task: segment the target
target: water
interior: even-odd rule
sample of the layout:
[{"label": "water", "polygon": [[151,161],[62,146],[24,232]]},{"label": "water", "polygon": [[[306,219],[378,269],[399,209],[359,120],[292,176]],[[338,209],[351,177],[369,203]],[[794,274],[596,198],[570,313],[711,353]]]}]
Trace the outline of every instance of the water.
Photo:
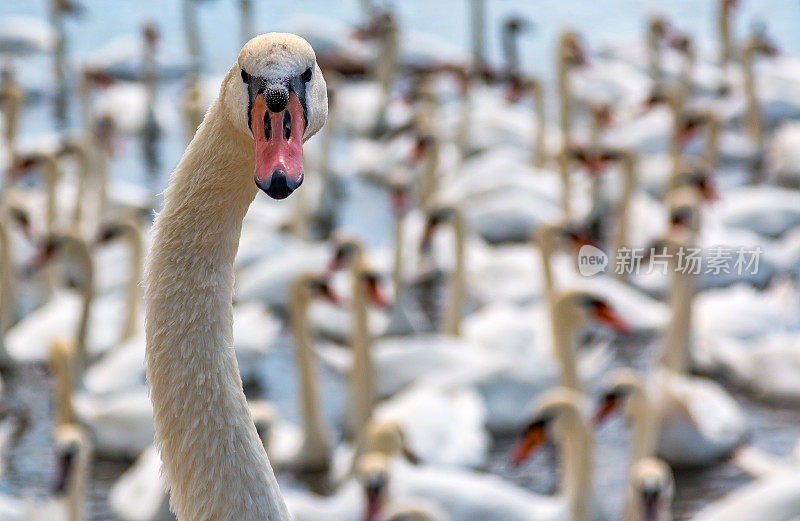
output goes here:
[{"label": "water", "polygon": [[[713,0],[675,0],[648,3],[637,0],[539,0],[489,0],[487,8],[489,55],[495,58],[499,55],[496,26],[509,13],[522,13],[537,23],[536,31],[524,40],[522,59],[526,69],[546,77],[551,76],[553,40],[565,23],[580,30],[593,46],[610,41],[638,41],[643,31],[642,21],[654,8],[670,14],[680,27],[698,35],[704,46],[712,45],[714,5]],[[0,483],[0,492],[39,496],[47,493],[54,472],[51,442],[50,384],[48,375],[39,367],[25,367],[8,382],[10,406],[22,406],[31,412],[30,425],[9,457],[8,470]],[[143,22],[155,19],[161,28],[163,47],[181,55],[183,47],[179,1],[148,0],[87,1],[88,11],[81,19],[69,23],[71,61],[78,64],[98,46],[121,34],[137,35]],[[396,2],[402,27],[434,34],[452,44],[468,49],[467,4],[464,0],[418,1]],[[205,73],[224,73],[239,50],[237,3],[232,0],[217,0],[198,4],[200,26],[208,31],[204,36]],[[628,450],[628,434],[623,422],[617,418],[597,432],[596,457],[599,495],[610,514],[620,512]],[[728,462],[706,469],[676,473],[675,520],[687,519],[702,506],[749,480]],[[752,444],[778,454],[788,454],[799,434],[800,410],[793,407],[761,403],[732,390],[746,411],[752,430]],[[737,23],[739,34],[754,18],[768,19],[770,32],[786,52],[800,54],[800,40],[795,29],[800,26],[800,2],[785,0],[745,0]],[[355,1],[343,4],[321,0],[287,2],[255,2],[255,27],[262,31],[283,29],[293,17],[308,12],[349,23],[358,19],[359,8]],[[347,211],[343,223],[378,245],[390,227],[384,198],[376,188],[349,182]],[[556,451],[544,450],[524,469],[511,469],[507,463],[511,439],[497,439],[493,448],[489,469],[537,492],[551,492],[557,482],[553,470]],[[285,336],[263,368],[262,394],[293,409],[295,397],[291,354]],[[105,500],[109,486],[126,467],[126,462],[97,461],[93,468],[89,510],[93,521],[110,521],[112,517]],[[146,178],[136,139],[126,138],[112,164],[113,175],[143,184]],[[166,129],[161,148],[162,164],[160,181],[162,185],[183,151],[183,140],[180,125]],[[618,361],[645,368],[651,360],[658,340],[638,339],[620,346]],[[29,136],[55,129],[48,105],[31,106],[22,124],[22,134]],[[8,0],[0,3],[0,14],[23,13],[45,17],[49,0],[19,2]],[[343,406],[343,389],[327,374],[322,383],[328,415],[333,418]],[[50,66],[45,59],[17,64],[27,85],[47,90],[48,86],[37,84],[37,68]],[[180,108],[181,85],[165,85],[159,97],[177,115]],[[290,376],[286,385],[276,386],[277,375]],[[337,164],[346,169],[346,157],[339,151]],[[431,310],[431,298],[425,297],[422,308]]]}]

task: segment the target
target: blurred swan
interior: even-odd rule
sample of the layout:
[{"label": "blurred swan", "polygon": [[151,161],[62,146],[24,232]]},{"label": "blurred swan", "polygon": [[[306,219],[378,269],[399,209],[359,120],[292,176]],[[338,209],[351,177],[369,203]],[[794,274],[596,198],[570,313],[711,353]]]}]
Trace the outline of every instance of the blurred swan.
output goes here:
[{"label": "blurred swan", "polygon": [[21,15],[6,15],[0,23],[0,55],[26,55],[42,53],[53,53],[56,47],[57,35],[50,23],[31,16]]},{"label": "blurred swan", "polygon": [[624,521],[672,521],[671,506],[674,494],[675,483],[671,470],[663,461],[655,458],[643,458],[633,463],[626,493],[626,507]]},{"label": "blurred swan", "polygon": [[736,403],[718,386],[710,380],[690,377],[661,368],[655,368],[645,378],[628,369],[617,370],[609,376],[609,383],[597,412],[596,421],[603,421],[616,409],[625,405],[632,431],[632,461],[657,455],[675,467],[698,467],[712,465],[729,454],[743,440],[744,420]]},{"label": "blurred swan", "polygon": [[291,490],[286,491],[286,500],[290,510],[298,521],[317,519],[323,513],[336,519],[376,521],[386,511],[409,502],[424,501],[439,509],[451,519],[474,520],[499,517],[505,520],[541,520],[597,519],[588,505],[591,484],[589,463],[591,459],[585,456],[585,445],[576,440],[591,440],[591,434],[581,417],[580,406],[577,399],[564,397],[568,391],[561,394],[543,397],[539,410],[549,412],[561,422],[567,422],[571,428],[562,431],[573,443],[567,443],[568,459],[575,464],[570,465],[562,483],[565,493],[558,497],[543,496],[526,491],[498,477],[472,471],[437,466],[409,464],[395,454],[368,452],[361,456],[356,466],[356,479],[344,483],[334,495],[327,498],[317,497]]},{"label": "blurred swan", "polygon": [[691,521],[754,521],[764,519],[784,520],[789,521],[796,518],[800,513],[800,503],[795,492],[800,484],[800,473],[795,471],[787,473],[783,473],[745,485],[703,508],[693,517]]},{"label": "blurred swan", "polygon": [[[122,326],[136,321],[129,316],[136,313],[136,307],[126,309],[117,295],[103,295],[95,298],[94,281],[95,268],[89,247],[84,239],[73,233],[66,232],[53,234],[45,238],[36,263],[41,266],[62,255],[76,267],[78,274],[78,294],[68,290],[57,290],[47,303],[33,311],[7,331],[4,341],[9,354],[16,360],[31,361],[41,361],[47,358],[51,340],[57,337],[76,338],[79,359],[82,368],[91,360],[119,342],[123,334]],[[131,283],[127,291],[136,291],[138,300],[138,286]]]}]

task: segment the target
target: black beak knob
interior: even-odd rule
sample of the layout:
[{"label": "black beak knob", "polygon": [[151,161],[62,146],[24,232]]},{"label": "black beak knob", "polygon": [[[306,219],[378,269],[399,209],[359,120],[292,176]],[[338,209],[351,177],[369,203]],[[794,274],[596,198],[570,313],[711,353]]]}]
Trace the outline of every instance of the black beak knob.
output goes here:
[{"label": "black beak knob", "polygon": [[287,106],[289,99],[289,92],[287,87],[282,85],[268,85],[266,88],[264,93],[267,106],[270,112],[275,113],[282,112]]},{"label": "black beak knob", "polygon": [[276,168],[272,173],[269,179],[266,183],[257,178],[256,179],[257,186],[268,195],[274,199],[285,199],[296,189],[302,184],[303,179],[302,175],[296,183],[290,183],[284,170],[280,168]]}]

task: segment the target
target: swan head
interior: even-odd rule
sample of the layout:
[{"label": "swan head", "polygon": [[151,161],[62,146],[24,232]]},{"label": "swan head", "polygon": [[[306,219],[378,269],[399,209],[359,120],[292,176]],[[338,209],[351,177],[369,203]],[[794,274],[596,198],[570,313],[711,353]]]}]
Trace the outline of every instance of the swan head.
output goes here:
[{"label": "swan head", "polygon": [[416,464],[421,460],[408,448],[402,427],[399,422],[393,419],[384,419],[378,420],[372,419],[368,425],[367,430],[365,446],[367,452],[374,453],[381,453],[387,456],[393,456],[402,454],[409,462]]},{"label": "swan head", "polygon": [[703,201],[712,202],[719,199],[719,195],[712,177],[712,173],[702,164],[689,164],[679,169],[673,183],[675,188],[682,187],[688,187],[696,190],[698,195]]},{"label": "swan head", "polygon": [[535,402],[529,423],[525,428],[511,454],[511,461],[514,466],[518,466],[529,460],[550,437],[551,429],[558,419],[569,411],[582,415],[584,408],[584,399],[582,394],[577,391],[563,387],[559,387],[543,393]]},{"label": "swan head", "polygon": [[58,465],[56,479],[53,485],[53,493],[57,495],[70,495],[79,490],[84,486],[90,458],[91,448],[88,436],[84,430],[76,424],[68,423],[58,426],[54,434],[55,440],[55,449]]},{"label": "swan head", "polygon": [[554,314],[565,318],[574,324],[588,320],[622,334],[629,332],[630,327],[621,315],[604,299],[591,292],[580,290],[569,290],[555,296],[553,305]]},{"label": "swan head", "polygon": [[253,137],[255,150],[255,184],[272,198],[285,199],[303,182],[303,143],[321,129],[326,120],[328,109],[326,84],[311,46],[301,37],[286,33],[268,33],[256,37],[247,42],[241,51],[236,64],[228,75],[222,87],[221,96],[234,125],[242,132]]},{"label": "swan head", "polygon": [[636,519],[641,519],[645,521],[665,521],[671,519],[669,512],[674,492],[674,480],[668,465],[662,460],[655,458],[642,458],[632,466],[629,486],[633,501],[633,507],[637,515]]},{"label": "swan head", "polygon": [[569,67],[579,67],[587,65],[588,61],[586,53],[580,37],[575,31],[567,30],[561,34],[559,44],[559,53],[562,63]]},{"label": "swan head", "polygon": [[598,404],[595,410],[593,419],[596,425],[600,424],[610,417],[614,413],[620,409],[623,401],[634,393],[643,391],[642,383],[640,377],[632,370],[628,368],[622,368],[613,372],[609,378],[609,383]]},{"label": "swan head", "polygon": [[362,258],[363,252],[363,247],[360,241],[354,237],[341,235],[335,238],[334,252],[328,267],[328,272],[333,272],[338,271],[347,267],[354,266]]},{"label": "swan head", "polygon": [[374,521],[379,518],[380,513],[383,508],[388,502],[388,488],[390,477],[390,460],[385,454],[374,452],[364,454],[359,459],[356,470],[357,478],[363,488],[365,496],[366,504],[364,515],[364,521]]}]

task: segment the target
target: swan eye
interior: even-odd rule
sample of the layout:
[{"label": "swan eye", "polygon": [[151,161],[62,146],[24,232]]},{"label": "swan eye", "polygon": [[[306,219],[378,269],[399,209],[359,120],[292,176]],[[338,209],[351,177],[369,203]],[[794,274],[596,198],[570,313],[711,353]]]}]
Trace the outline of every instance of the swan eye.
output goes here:
[{"label": "swan eye", "polygon": [[244,69],[241,69],[241,76],[244,83],[249,83],[250,78],[249,74],[244,71]]},{"label": "swan eye", "polygon": [[302,80],[305,84],[306,83],[311,80],[312,74],[312,69],[310,66],[302,75]]}]

